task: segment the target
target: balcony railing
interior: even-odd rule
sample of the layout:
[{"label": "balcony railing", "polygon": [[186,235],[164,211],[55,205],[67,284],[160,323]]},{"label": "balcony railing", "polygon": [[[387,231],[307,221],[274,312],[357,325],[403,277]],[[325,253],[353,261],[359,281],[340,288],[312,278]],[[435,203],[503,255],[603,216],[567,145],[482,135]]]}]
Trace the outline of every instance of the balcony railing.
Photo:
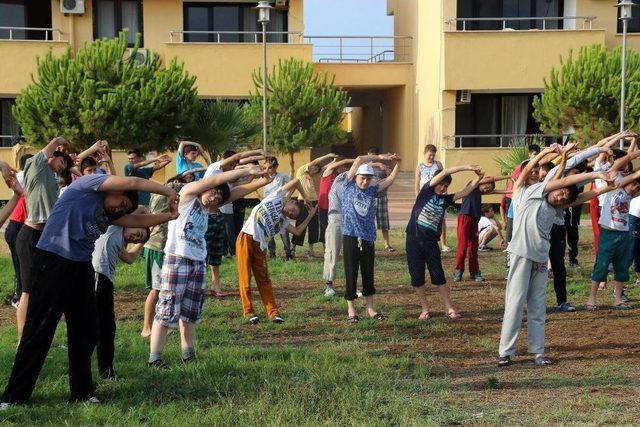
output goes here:
[{"label": "balcony railing", "polygon": [[19,141],[21,137],[17,135],[0,135],[0,147],[11,147],[17,143]]},{"label": "balcony railing", "polygon": [[558,135],[532,134],[488,134],[484,135],[446,135],[445,138],[447,141],[453,141],[453,146],[448,142],[446,148],[507,148],[511,146],[523,146],[532,143],[547,145],[554,142],[561,142],[564,136]]},{"label": "balcony railing", "polygon": [[360,63],[401,62],[410,62],[412,57],[412,38],[407,36],[304,36],[305,40],[313,45],[313,57],[315,62]]},{"label": "balcony railing", "polygon": [[[232,43],[262,43],[262,31],[203,31],[189,30],[185,31],[174,30],[169,33],[170,43],[185,43],[185,37],[188,39],[192,36],[206,37],[207,40],[201,40],[193,41],[187,40],[187,42]],[[267,31],[267,43],[303,43],[303,34],[300,32],[293,32]]]},{"label": "balcony railing", "polygon": [[486,18],[482,17],[474,18],[451,18],[444,20],[447,26],[447,31],[475,31],[472,27],[473,25],[488,24],[497,24],[488,30],[517,30],[514,28],[510,27],[508,23],[516,23],[520,24],[529,22],[532,26],[526,30],[556,30],[563,29],[566,23],[571,22],[575,28],[581,20],[582,25],[582,29],[592,29],[592,24],[597,16],[569,16],[567,17],[498,17],[494,18],[490,17]]},{"label": "balcony railing", "polygon": [[49,41],[54,41],[54,36],[56,41],[61,41],[61,31],[56,28],[21,27],[0,26],[0,39],[17,40],[43,40],[40,38],[34,38],[32,34],[44,35],[44,40]]}]

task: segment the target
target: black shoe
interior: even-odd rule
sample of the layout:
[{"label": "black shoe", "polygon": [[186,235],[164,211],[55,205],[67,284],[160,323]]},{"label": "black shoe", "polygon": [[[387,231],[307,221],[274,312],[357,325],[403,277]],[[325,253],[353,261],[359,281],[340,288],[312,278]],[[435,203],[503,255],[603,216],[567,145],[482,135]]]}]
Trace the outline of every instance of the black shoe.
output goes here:
[{"label": "black shoe", "polygon": [[283,317],[279,315],[276,315],[272,320],[274,323],[281,324],[285,321]]},{"label": "black shoe", "polygon": [[295,259],[295,254],[293,253],[289,253],[287,254],[286,255],[285,261],[286,260],[291,260]]},{"label": "black shoe", "polygon": [[147,366],[151,368],[166,369],[168,369],[168,366],[160,359],[159,359],[152,362],[147,362]]},{"label": "black shoe", "polygon": [[259,323],[259,317],[256,315],[251,315],[248,319],[248,321],[249,323],[254,325]]},{"label": "black shoe", "polygon": [[116,374],[113,368],[109,366],[109,368],[103,370],[99,372],[100,377],[105,380],[113,380],[117,378]]},{"label": "black shoe", "polygon": [[503,357],[499,357],[498,360],[498,366],[501,367],[505,367],[510,366],[514,363],[513,362],[510,357],[511,356],[505,356]]},{"label": "black shoe", "polygon": [[576,260],[570,260],[569,265],[571,268],[575,268],[580,269],[582,268],[578,261]]},{"label": "black shoe", "polygon": [[183,363],[187,364],[188,363],[192,362],[196,360],[196,358],[195,354],[192,355],[186,358],[182,358]]}]

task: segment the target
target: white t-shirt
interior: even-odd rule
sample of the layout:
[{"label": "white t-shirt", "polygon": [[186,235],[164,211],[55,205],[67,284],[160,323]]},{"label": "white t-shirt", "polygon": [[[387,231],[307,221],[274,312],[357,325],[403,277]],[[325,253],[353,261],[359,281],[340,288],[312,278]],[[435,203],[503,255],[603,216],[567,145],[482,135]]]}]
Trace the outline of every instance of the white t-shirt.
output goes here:
[{"label": "white t-shirt", "polygon": [[201,204],[198,197],[194,197],[191,201],[184,203],[180,203],[178,210],[179,214],[178,218],[169,222],[168,227],[167,241],[164,250],[165,254],[170,254],[190,259],[196,261],[205,261],[207,253],[205,235],[208,225],[208,220],[209,210]]},{"label": "white t-shirt", "polygon": [[288,175],[278,172],[274,177],[273,181],[265,186],[264,185],[263,192],[265,198],[272,194],[281,187],[290,181],[290,177]]},{"label": "white t-shirt", "polygon": [[638,218],[640,218],[640,196],[637,196],[632,199],[630,203],[629,214],[634,216]]},{"label": "white t-shirt", "polygon": [[599,225],[606,229],[620,231],[629,231],[629,216],[631,196],[621,188],[619,189],[603,194],[604,197],[600,204],[601,208],[600,214]]},{"label": "white t-shirt", "polygon": [[267,249],[268,243],[272,237],[279,233],[281,229],[285,228],[290,224],[283,213],[285,201],[286,192],[274,192],[261,201],[258,205],[254,207],[243,227],[242,232],[251,235],[255,241],[259,242],[262,250]]},{"label": "white t-shirt", "polygon": [[[222,173],[221,165],[221,161],[210,164],[204,174],[203,179],[208,178],[218,173]],[[219,212],[225,214],[233,214],[233,207],[232,203],[227,203],[218,207]],[[231,184],[227,183],[230,190],[233,188]]]},{"label": "white t-shirt", "polygon": [[480,231],[492,225],[492,223],[490,219],[484,216],[481,216],[478,223],[478,231]]},{"label": "white t-shirt", "polygon": [[[604,172],[608,171],[612,166],[608,163],[601,163],[597,160],[595,160],[593,168],[594,172]],[[596,190],[607,186],[606,182],[600,179],[596,179],[594,182]],[[598,196],[598,203],[601,207],[607,193]],[[622,174],[618,172],[617,176],[620,177]]]}]

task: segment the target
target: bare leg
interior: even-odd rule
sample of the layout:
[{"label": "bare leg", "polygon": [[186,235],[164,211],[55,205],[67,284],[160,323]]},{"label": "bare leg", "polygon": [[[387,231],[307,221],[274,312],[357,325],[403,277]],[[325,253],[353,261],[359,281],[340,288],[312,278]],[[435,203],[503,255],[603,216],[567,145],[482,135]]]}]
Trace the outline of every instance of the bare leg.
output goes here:
[{"label": "bare leg", "polygon": [[457,318],[458,314],[453,305],[450,295],[450,290],[447,284],[443,284],[445,285],[439,286],[439,292],[443,302],[445,310],[445,312],[449,317],[453,318]]},{"label": "bare leg", "polygon": [[211,290],[217,295],[222,293],[221,288],[220,281],[219,266],[210,265],[212,280]]},{"label": "bare leg", "polygon": [[18,343],[19,343],[21,339],[23,330],[26,322],[27,312],[29,300],[29,293],[23,292],[20,297],[20,301],[18,307],[16,315],[17,317],[17,321]]},{"label": "bare leg", "polygon": [[373,317],[377,315],[378,313],[373,307],[373,295],[368,295],[370,296],[365,296],[366,310],[367,313],[369,317]]},{"label": "bare leg", "polygon": [[381,232],[383,237],[385,249],[391,247],[390,243],[389,234],[389,230],[382,230]]},{"label": "bare leg", "polygon": [[415,287],[416,293],[417,294],[420,301],[422,312],[423,313],[428,313],[429,311],[427,298],[426,293],[426,287],[427,286],[423,285],[419,287]]},{"label": "bare leg", "polygon": [[[440,237],[441,248],[445,248],[447,246],[446,243],[446,235],[447,233],[446,222],[443,224],[442,231]],[[446,220],[445,218],[445,222]]]},{"label": "bare leg", "polygon": [[351,301],[347,300],[348,310],[348,315],[349,317],[353,317],[356,316],[356,312],[355,305],[354,301]]},{"label": "bare leg", "polygon": [[191,322],[185,322],[182,320],[179,321],[179,326],[181,338],[181,347],[184,351],[184,349],[194,349],[196,340],[195,327],[195,323]]},{"label": "bare leg", "polygon": [[162,354],[163,350],[165,346],[169,328],[162,325],[159,321],[154,320],[153,322],[150,339],[150,354]]},{"label": "bare leg", "polygon": [[140,335],[145,338],[150,337],[151,333],[156,304],[158,299],[159,291],[151,289],[146,299],[144,309],[144,314],[143,329]]},{"label": "bare leg", "polygon": [[615,305],[619,305],[623,303],[622,299],[622,295],[624,288],[624,283],[623,283],[619,281],[615,281],[613,282],[614,286],[614,303]]},{"label": "bare leg", "polygon": [[589,297],[587,303],[588,306],[595,306],[596,304],[596,299],[597,293],[600,283],[601,282],[592,281],[591,284],[590,288]]}]

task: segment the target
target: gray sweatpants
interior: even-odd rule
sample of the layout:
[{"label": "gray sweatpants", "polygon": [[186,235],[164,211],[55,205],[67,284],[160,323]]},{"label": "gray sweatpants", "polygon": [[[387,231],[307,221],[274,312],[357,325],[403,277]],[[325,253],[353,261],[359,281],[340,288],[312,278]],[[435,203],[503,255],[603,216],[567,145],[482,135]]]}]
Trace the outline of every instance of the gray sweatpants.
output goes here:
[{"label": "gray sweatpants", "polygon": [[332,282],[335,280],[337,266],[337,262],[339,258],[342,247],[342,216],[340,215],[333,214],[328,216],[328,224],[325,233],[325,247],[324,260],[323,279]]},{"label": "gray sweatpants", "polygon": [[545,302],[548,274],[547,263],[537,263],[514,254],[510,254],[510,266],[505,297],[505,305],[499,349],[500,357],[515,355],[517,340],[520,331],[525,301],[527,305],[528,352],[536,354],[544,352],[546,306]]}]

